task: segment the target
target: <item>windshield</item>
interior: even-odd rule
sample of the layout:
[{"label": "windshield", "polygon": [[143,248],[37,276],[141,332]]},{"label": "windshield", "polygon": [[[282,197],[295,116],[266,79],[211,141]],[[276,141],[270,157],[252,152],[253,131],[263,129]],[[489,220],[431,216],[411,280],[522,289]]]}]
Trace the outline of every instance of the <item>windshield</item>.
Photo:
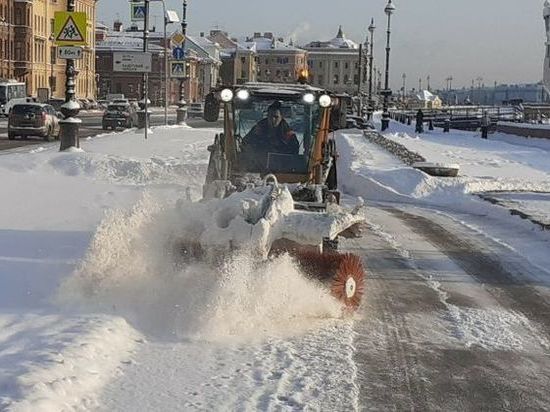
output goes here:
[{"label": "windshield", "polygon": [[114,105],[109,105],[107,109],[109,111],[113,111],[120,112],[129,111],[129,106],[127,105],[116,105],[112,104]]},{"label": "windshield", "polygon": [[310,105],[297,101],[280,101],[273,99],[267,99],[251,97],[249,101],[237,105],[235,109],[235,135],[243,139],[251,133],[256,126],[260,128],[268,123],[269,108],[274,105],[280,105],[279,113],[281,118],[281,124],[288,128],[287,132],[292,131],[296,136],[299,146],[297,154],[305,154],[311,144],[312,137],[316,131],[313,126],[317,121],[319,114],[319,107],[316,105]]},{"label": "windshield", "polygon": [[239,158],[241,171],[271,173],[306,173],[308,157],[315,133],[319,115],[319,106],[306,104],[301,99],[281,101],[277,99],[251,96],[248,100],[235,103],[235,135],[240,144],[240,153]]}]

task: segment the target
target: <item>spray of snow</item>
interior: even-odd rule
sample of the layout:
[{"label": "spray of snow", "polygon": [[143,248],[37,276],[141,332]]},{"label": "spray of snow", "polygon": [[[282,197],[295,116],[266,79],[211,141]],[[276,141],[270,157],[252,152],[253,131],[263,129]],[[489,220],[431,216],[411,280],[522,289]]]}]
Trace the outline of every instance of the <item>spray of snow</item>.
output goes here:
[{"label": "spray of snow", "polygon": [[80,306],[88,310],[111,311],[126,318],[145,333],[165,339],[195,338],[221,340],[229,338],[242,339],[283,334],[290,330],[294,333],[308,330],[318,322],[340,316],[340,306],[325,289],[306,279],[287,255],[260,263],[245,253],[230,256],[219,266],[196,263],[180,264],[175,240],[181,237],[180,228],[204,219],[212,220],[212,215],[205,216],[204,208],[197,207],[202,213],[195,212],[191,209],[184,213],[177,208],[163,206],[146,195],[131,211],[111,211],[98,228],[87,255],[80,266],[70,278],[62,284],[57,299],[59,303]]}]

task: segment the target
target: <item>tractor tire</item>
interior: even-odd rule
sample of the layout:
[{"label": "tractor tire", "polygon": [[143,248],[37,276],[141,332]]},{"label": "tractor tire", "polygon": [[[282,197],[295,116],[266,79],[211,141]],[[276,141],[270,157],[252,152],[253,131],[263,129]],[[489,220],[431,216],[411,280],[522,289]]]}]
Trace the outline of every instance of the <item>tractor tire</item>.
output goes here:
[{"label": "tractor tire", "polygon": [[326,182],[327,189],[332,191],[337,189],[338,184],[337,180],[337,170],[336,159],[333,159],[333,162],[328,174]]}]

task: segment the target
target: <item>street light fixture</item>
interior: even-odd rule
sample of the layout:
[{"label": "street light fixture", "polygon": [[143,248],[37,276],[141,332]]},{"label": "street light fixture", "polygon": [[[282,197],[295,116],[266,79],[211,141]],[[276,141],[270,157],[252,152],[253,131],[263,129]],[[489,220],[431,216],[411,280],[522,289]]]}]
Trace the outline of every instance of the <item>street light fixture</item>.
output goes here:
[{"label": "street light fixture", "polygon": [[381,128],[384,132],[389,126],[389,121],[390,116],[388,110],[388,101],[391,94],[391,90],[389,88],[389,68],[390,46],[391,24],[391,16],[395,11],[395,7],[391,0],[389,0],[384,10],[388,18],[387,23],[387,35],[386,56],[385,85],[383,93],[384,101],[383,105],[382,126]]},{"label": "street light fixture", "polygon": [[372,116],[374,109],[374,103],[372,99],[373,81],[373,62],[374,32],[376,28],[374,21],[374,18],[371,18],[371,23],[368,28],[370,35],[370,40],[369,63],[369,73],[368,96],[368,119],[370,120]]}]

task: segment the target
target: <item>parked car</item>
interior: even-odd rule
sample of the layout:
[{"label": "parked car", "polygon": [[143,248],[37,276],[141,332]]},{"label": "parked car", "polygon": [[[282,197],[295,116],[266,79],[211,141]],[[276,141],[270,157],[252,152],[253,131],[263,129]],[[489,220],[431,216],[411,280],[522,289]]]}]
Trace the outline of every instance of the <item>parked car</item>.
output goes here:
[{"label": "parked car", "polygon": [[190,118],[194,118],[198,117],[202,118],[204,109],[203,108],[203,104],[201,103],[190,103],[187,112],[187,117]]},{"label": "parked car", "polygon": [[137,125],[137,113],[135,109],[131,104],[127,103],[119,103],[115,104],[109,104],[106,110],[103,115],[102,124],[103,131],[110,128],[114,130],[115,129],[120,127],[125,128],[131,128]]},{"label": "parked car", "polygon": [[53,106],[56,111],[60,111],[61,109],[61,105],[63,105],[65,101],[64,99],[58,98],[52,98],[47,101],[47,104]]},{"label": "parked car", "polygon": [[43,138],[47,141],[51,141],[55,138],[59,136],[59,116],[54,107],[48,104],[36,103],[24,103],[13,106],[10,113],[8,121],[8,139],[13,140],[17,135],[25,138],[29,136],[39,136]]}]

